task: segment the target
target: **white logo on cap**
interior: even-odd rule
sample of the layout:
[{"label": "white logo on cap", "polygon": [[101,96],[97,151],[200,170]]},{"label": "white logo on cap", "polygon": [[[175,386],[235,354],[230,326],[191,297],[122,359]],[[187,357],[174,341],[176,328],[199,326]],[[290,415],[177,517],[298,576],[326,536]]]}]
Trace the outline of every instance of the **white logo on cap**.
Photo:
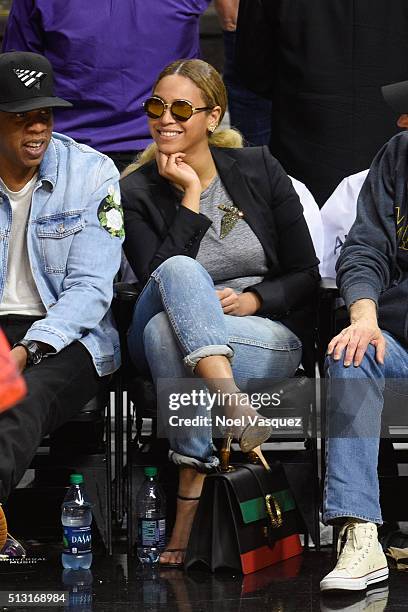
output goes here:
[{"label": "white logo on cap", "polygon": [[34,70],[14,69],[13,71],[19,79],[25,86],[30,89],[34,86],[38,89],[40,89],[40,84],[42,80],[46,77],[46,73],[40,72]]}]

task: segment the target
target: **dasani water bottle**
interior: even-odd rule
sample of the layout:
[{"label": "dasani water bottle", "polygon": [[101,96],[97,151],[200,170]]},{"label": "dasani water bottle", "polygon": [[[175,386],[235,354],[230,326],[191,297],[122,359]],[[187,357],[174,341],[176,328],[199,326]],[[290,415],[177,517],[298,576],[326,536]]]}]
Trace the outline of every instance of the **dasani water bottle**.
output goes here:
[{"label": "dasani water bottle", "polygon": [[153,467],[145,467],[144,472],[146,478],[138,492],[136,501],[137,505],[138,530],[137,551],[137,556],[142,564],[154,564],[158,562],[160,554],[165,547],[166,529],[166,502],[164,493],[161,487],[157,481],[157,468]]},{"label": "dasani water bottle", "polygon": [[92,562],[92,539],[91,528],[92,516],[91,505],[86,496],[83,485],[83,476],[79,474],[71,474],[70,479],[71,485],[67,492],[62,505],[62,512],[61,519],[63,527],[63,544],[62,563],[64,568],[69,569],[89,569]]}]

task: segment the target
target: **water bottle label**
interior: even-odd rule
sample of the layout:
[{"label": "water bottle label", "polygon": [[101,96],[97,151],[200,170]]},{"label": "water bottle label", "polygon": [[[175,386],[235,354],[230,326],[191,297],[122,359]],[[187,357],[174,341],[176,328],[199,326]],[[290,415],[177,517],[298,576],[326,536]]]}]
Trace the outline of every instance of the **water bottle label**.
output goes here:
[{"label": "water bottle label", "polygon": [[165,548],[166,519],[155,520],[147,519],[139,519],[138,526],[138,546],[148,546]]},{"label": "water bottle label", "polygon": [[79,527],[63,526],[63,552],[67,554],[79,555],[91,553],[92,549],[92,540],[91,527],[89,526]]}]

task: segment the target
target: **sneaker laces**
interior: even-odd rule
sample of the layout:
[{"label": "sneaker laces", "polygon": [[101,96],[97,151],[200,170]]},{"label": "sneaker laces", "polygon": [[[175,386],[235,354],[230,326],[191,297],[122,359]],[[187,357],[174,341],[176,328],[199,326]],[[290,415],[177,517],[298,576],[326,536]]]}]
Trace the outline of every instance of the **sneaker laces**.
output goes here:
[{"label": "sneaker laces", "polygon": [[[355,562],[355,553],[362,553],[365,547],[367,552],[370,545],[369,542],[364,541],[370,537],[366,530],[367,528],[365,523],[346,523],[342,528],[339,535],[337,546],[338,563],[337,561],[336,569],[349,569],[351,560]],[[346,536],[346,540],[343,546],[343,540]]]}]

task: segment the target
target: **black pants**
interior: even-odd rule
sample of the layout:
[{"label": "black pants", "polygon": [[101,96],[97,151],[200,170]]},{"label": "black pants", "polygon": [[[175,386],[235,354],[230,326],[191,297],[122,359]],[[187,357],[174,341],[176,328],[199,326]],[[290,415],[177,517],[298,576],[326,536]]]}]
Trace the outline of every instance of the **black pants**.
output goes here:
[{"label": "black pants", "polygon": [[[89,353],[80,342],[75,342],[54,356],[47,357],[40,364],[26,368],[24,375],[28,391],[26,398],[12,408],[0,414],[0,502],[4,502],[12,490],[17,484],[30,464],[43,437],[53,431],[74,416],[91,399],[95,396],[105,381],[98,376]],[[0,316],[0,325],[12,345],[23,337],[36,318],[17,316]]]}]

